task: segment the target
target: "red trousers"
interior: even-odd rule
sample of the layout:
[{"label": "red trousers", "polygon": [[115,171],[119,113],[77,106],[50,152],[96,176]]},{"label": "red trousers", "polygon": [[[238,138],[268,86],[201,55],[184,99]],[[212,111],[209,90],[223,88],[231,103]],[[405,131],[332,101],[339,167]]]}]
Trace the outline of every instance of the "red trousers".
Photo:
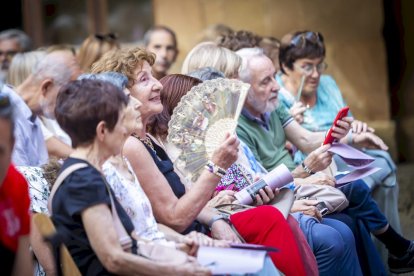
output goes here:
[{"label": "red trousers", "polygon": [[266,205],[236,213],[230,216],[230,220],[237,230],[247,243],[257,244],[271,246],[278,248],[279,252],[270,253],[270,257],[277,268],[287,276],[306,275],[305,268],[297,242],[288,223],[281,213],[273,206]]}]

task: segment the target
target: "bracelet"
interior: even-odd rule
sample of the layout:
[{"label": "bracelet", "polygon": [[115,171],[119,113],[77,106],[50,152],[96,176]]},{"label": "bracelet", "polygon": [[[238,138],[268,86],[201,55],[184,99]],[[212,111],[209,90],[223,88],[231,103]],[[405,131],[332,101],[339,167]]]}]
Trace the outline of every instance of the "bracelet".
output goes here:
[{"label": "bracelet", "polygon": [[228,220],[228,219],[225,215],[221,214],[216,214],[218,215],[215,215],[209,220],[208,225],[209,229],[211,229],[214,222],[218,221],[219,220],[223,220],[227,222]]},{"label": "bracelet", "polygon": [[309,174],[310,175],[316,174],[312,171],[312,170],[305,165],[303,161],[301,164],[305,172]]},{"label": "bracelet", "polygon": [[226,172],[226,170],[225,170],[212,162],[213,161],[208,161],[205,167],[208,171],[212,173],[221,178],[225,176]]}]

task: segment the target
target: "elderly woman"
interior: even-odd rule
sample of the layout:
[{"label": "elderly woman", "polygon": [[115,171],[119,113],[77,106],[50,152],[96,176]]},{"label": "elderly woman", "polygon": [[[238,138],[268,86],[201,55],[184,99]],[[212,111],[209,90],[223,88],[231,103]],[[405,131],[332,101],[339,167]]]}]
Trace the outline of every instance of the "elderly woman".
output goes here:
[{"label": "elderly woman", "polygon": [[[111,157],[103,164],[103,172],[116,197],[129,216],[134,225],[137,236],[141,239],[158,242],[163,245],[175,247],[187,250],[188,253],[194,255],[198,249],[198,245],[211,246],[211,245],[222,246],[229,246],[226,243],[215,241],[204,234],[193,231],[186,236],[182,235],[163,225],[158,226],[153,214],[150,202],[134,173],[128,160],[120,154]],[[130,91],[126,87],[128,83],[128,78],[122,74],[114,72],[106,72],[98,74],[85,74],[80,76],[80,79],[92,79],[110,82],[125,92],[129,98],[129,103],[125,120],[125,125],[129,135],[141,131],[142,127],[141,115],[138,109],[141,107],[141,103],[135,98],[130,96]]]},{"label": "elderly woman", "polygon": [[[192,230],[208,232],[210,227],[212,237],[233,241],[241,241],[224,218],[206,206],[220,178],[206,169],[197,181],[193,184],[191,189],[187,191],[174,170],[172,163],[163,149],[147,136],[144,129],[128,139],[124,147],[124,152],[129,161],[152,205],[156,219],[179,232],[186,233]],[[95,63],[92,69],[93,72],[117,71],[128,76],[131,95],[142,101],[141,113],[144,127],[146,127],[151,117],[161,112],[163,108],[160,99],[160,92],[163,86],[151,75],[151,66],[154,61],[154,56],[139,48],[133,48],[105,55],[99,62]],[[234,221],[239,217],[239,226],[250,220],[251,229],[249,235],[242,235],[246,242],[261,243],[259,239],[272,239],[279,235],[284,237],[285,246],[282,254],[273,254],[272,258],[285,258],[290,260],[277,265],[283,273],[289,272],[293,275],[306,275],[294,238],[290,229],[280,212],[269,205],[235,214]],[[238,144],[236,137],[230,135],[213,154],[212,162],[222,168],[227,168],[236,160]],[[266,216],[269,222],[266,234],[272,229],[271,235],[265,234],[258,223]],[[268,245],[278,246],[274,238]]]},{"label": "elderly woman", "polygon": [[[346,105],[342,97],[341,92],[332,77],[326,75],[322,75],[327,66],[325,62],[325,46],[322,34],[309,31],[301,31],[285,35],[282,39],[279,55],[281,71],[276,78],[281,87],[279,97],[281,105],[289,109],[292,116],[304,127],[312,131],[323,131],[329,129],[339,109]],[[352,132],[348,137],[349,142],[357,146],[373,148],[365,151],[376,158],[374,165],[383,168],[378,172],[363,179],[374,191],[374,195],[382,195],[375,198],[383,198],[387,202],[379,201],[380,205],[396,231],[389,225],[382,229],[381,233],[376,235],[380,241],[386,245],[391,256],[388,260],[391,271],[395,273],[414,270],[414,263],[410,261],[414,253],[414,243],[402,238],[398,233],[400,228],[398,210],[398,185],[396,179],[396,168],[389,154],[385,151],[387,148],[380,138],[373,134],[373,129],[368,127],[366,123],[354,120],[352,127]],[[295,161],[300,162],[305,157],[298,151],[295,155]],[[370,232],[377,232],[375,225],[367,224]],[[361,144],[362,139],[370,137],[371,144]]]},{"label": "elderly woman", "polygon": [[[179,265],[173,265],[161,262],[155,262],[137,255],[137,249],[136,242],[133,238],[134,226],[126,213],[115,197],[111,188],[107,185],[101,172],[103,163],[111,156],[119,154],[128,134],[127,128],[124,124],[127,117],[125,109],[129,98],[119,89],[110,83],[94,80],[81,80],[72,82],[62,88],[57,98],[55,113],[59,123],[72,139],[74,151],[62,166],[63,171],[74,164],[82,164],[85,166],[69,174],[63,181],[61,186],[57,188],[51,203],[53,213],[52,218],[57,229],[65,238],[65,242],[74,260],[82,274],[88,275],[123,274],[158,275],[162,274],[207,275],[208,271],[188,259]],[[120,228],[124,228],[131,242],[129,250],[124,251],[119,240],[119,234],[115,227],[116,222],[111,213],[111,208],[117,213]]]}]

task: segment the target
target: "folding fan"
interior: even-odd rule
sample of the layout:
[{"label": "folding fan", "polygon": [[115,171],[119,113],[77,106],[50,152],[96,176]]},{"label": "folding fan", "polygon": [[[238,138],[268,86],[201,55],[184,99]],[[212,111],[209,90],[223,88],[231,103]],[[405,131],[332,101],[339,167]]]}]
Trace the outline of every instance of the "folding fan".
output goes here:
[{"label": "folding fan", "polygon": [[212,155],[214,151],[224,140],[226,133],[234,133],[237,126],[237,122],[245,100],[250,85],[237,80],[223,79],[215,79],[213,80],[205,81],[199,85],[192,88],[181,100],[174,110],[169,123],[169,133],[167,137],[167,141],[175,146],[180,152],[178,157],[175,162],[176,168],[182,172],[185,177],[193,182],[197,180],[202,170]]}]

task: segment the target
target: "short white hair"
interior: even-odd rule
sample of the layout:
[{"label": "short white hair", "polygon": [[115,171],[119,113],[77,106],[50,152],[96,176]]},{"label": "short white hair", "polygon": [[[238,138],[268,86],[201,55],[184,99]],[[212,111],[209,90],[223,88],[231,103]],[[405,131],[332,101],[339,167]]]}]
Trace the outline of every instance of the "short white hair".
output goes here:
[{"label": "short white hair", "polygon": [[266,56],[265,55],[262,48],[255,47],[253,48],[243,48],[237,51],[236,50],[236,54],[240,56],[242,60],[241,65],[239,69],[239,79],[245,82],[249,82],[250,80],[250,73],[248,65],[249,65],[250,60],[256,57]]},{"label": "short white hair", "polygon": [[51,78],[60,85],[63,85],[70,81],[73,73],[71,68],[67,66],[65,55],[73,55],[68,51],[54,51],[56,52],[49,53],[41,60],[37,63],[33,69],[32,73],[35,79],[39,81],[42,81],[47,78]]}]

